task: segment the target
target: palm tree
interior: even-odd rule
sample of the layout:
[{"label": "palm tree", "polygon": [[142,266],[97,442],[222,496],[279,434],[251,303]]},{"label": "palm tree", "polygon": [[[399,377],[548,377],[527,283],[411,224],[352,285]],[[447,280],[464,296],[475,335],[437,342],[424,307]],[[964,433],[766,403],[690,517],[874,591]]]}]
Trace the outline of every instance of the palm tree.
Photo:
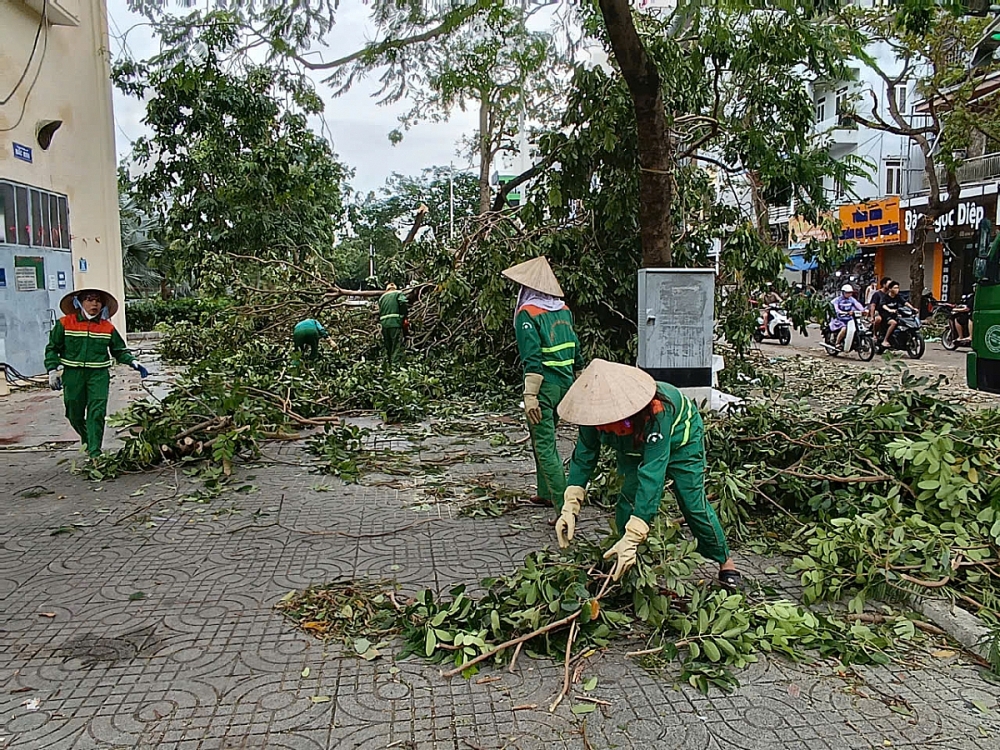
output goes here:
[{"label": "palm tree", "polygon": [[123,271],[126,297],[138,297],[151,290],[159,290],[163,276],[150,265],[163,250],[165,245],[159,240],[160,228],[159,223],[139,208],[133,197],[120,193],[119,202]]}]

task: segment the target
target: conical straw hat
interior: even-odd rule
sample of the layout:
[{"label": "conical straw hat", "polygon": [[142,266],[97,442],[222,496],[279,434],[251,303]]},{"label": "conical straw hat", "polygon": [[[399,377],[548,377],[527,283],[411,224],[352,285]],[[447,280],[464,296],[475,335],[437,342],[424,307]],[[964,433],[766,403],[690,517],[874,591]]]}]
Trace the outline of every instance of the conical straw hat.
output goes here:
[{"label": "conical straw hat", "polygon": [[611,362],[601,359],[594,359],[573,384],[558,406],[559,416],[569,422],[581,425],[592,426],[610,424],[636,414],[651,402],[656,392],[656,384],[653,377],[636,367]]},{"label": "conical straw hat", "polygon": [[85,288],[68,293],[60,300],[60,310],[66,315],[73,315],[76,311],[75,307],[73,303],[74,298],[87,292],[95,292],[101,294],[103,302],[102,307],[107,307],[109,316],[114,316],[119,308],[119,304],[115,297],[106,291],[94,288]]},{"label": "conical straw hat", "polygon": [[506,269],[501,273],[508,279],[537,291],[556,297],[562,298],[564,294],[545,256],[540,256]]}]

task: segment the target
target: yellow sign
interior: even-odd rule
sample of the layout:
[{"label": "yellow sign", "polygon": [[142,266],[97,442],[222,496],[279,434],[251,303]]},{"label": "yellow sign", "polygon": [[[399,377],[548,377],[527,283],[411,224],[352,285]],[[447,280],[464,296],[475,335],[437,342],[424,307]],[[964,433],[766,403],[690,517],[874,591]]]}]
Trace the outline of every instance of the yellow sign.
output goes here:
[{"label": "yellow sign", "polygon": [[854,241],[863,246],[894,244],[904,242],[900,224],[899,197],[891,197],[865,203],[846,205],[839,208],[839,217],[842,229],[841,241]]}]

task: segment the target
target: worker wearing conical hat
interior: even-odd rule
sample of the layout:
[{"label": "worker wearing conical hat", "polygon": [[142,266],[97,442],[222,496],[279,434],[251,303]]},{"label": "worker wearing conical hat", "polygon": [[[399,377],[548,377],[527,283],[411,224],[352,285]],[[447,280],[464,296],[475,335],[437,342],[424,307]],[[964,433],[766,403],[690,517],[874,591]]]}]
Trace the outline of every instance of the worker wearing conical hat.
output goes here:
[{"label": "worker wearing conical hat", "polygon": [[617,470],[625,480],[616,505],[616,526],[622,537],[603,557],[616,558],[613,576],[616,581],[635,563],[638,546],[646,540],[651,524],[658,511],[667,479],[673,479],[673,490],[684,518],[698,543],[698,552],[720,563],[719,581],[731,589],[741,585],[741,576],[735,569],[719,519],[706,498],[705,483],[706,462],[702,419],[695,404],[672,385],[656,381],[638,368],[595,359],[575,382],[557,409],[564,420],[580,425],[578,440],[570,463],[567,488],[556,530],[559,547],[566,548],[573,537],[586,486],[597,464],[602,444],[612,446],[617,454]]},{"label": "worker wearing conical hat", "polygon": [[133,356],[110,320],[119,308],[117,300],[109,293],[98,289],[85,289],[64,295],[59,306],[64,315],[53,327],[45,353],[45,366],[48,371],[50,388],[63,391],[66,415],[91,458],[101,455],[110,381],[110,369],[114,361],[131,366],[145,379],[149,373]]},{"label": "worker wearing conical hat", "polygon": [[515,333],[524,376],[523,402],[536,464],[537,499],[560,509],[566,485],[565,473],[556,442],[557,407],[573,382],[575,372],[584,365],[580,344],[574,330],[572,314],[562,299],[563,292],[546,258],[541,256],[502,271],[504,276],[520,285],[514,316]]}]

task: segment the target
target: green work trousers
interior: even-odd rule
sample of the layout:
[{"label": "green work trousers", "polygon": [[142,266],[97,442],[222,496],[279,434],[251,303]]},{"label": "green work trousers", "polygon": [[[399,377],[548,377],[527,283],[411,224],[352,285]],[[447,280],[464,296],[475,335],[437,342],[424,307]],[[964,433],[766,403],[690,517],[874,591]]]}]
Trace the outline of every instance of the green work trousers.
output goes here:
[{"label": "green work trousers", "polygon": [[[706,463],[703,434],[701,428],[694,430],[685,444],[672,450],[665,476],[674,482],[673,490],[682,514],[698,544],[698,552],[720,564],[729,558],[730,554],[724,533],[716,513],[707,500],[705,490],[705,475]],[[632,514],[638,481],[637,471],[641,461],[641,456],[629,453],[619,463],[618,470],[624,477],[624,483],[616,505],[616,528],[621,533]]]},{"label": "green work trousers", "polygon": [[91,368],[65,367],[62,375],[65,410],[68,420],[87,448],[90,457],[100,456],[103,438],[109,393],[110,375],[110,368]]},{"label": "green work trousers", "polygon": [[383,327],[382,332],[387,364],[392,365],[402,361],[404,353],[404,348],[403,329],[400,327]]},{"label": "green work trousers", "polygon": [[319,343],[320,337],[318,331],[312,330],[308,331],[302,331],[293,333],[294,346],[305,354],[309,349],[308,356],[316,359],[319,355]]},{"label": "green work trousers", "polygon": [[562,460],[557,450],[556,429],[558,422],[557,406],[568,391],[568,386],[561,386],[548,381],[543,381],[538,397],[539,404],[542,414],[541,421],[536,425],[529,424],[529,428],[536,465],[536,484],[538,497],[551,502],[558,511],[561,507],[566,486],[566,476]]}]

